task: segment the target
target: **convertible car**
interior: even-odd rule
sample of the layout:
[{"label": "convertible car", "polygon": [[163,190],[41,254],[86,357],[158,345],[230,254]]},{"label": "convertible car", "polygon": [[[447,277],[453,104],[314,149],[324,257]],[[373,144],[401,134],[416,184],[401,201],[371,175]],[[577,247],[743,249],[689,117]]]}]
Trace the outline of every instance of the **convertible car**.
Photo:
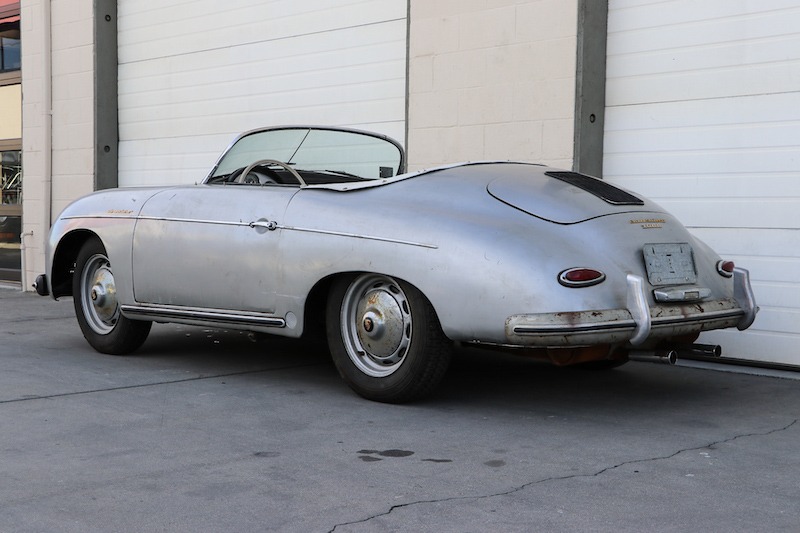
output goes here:
[{"label": "convertible car", "polygon": [[389,137],[350,129],[296,126],[260,129],[240,135],[227,149],[201,184],[156,188],[127,188],[97,192],[70,204],[53,224],[47,249],[46,272],[37,278],[36,291],[55,298],[72,295],[81,332],[94,349],[108,354],[128,354],[143,345],[153,321],[229,327],[290,337],[315,336],[326,342],[340,375],[356,393],[376,401],[405,402],[429,394],[445,374],[454,344],[460,343],[511,351],[559,364],[609,369],[641,356],[671,363],[683,349],[719,355],[719,347],[693,344],[702,330],[750,327],[757,311],[747,271],[721,258],[658,205],[636,194],[587,175],[521,162],[470,162],[405,174],[403,148]]}]

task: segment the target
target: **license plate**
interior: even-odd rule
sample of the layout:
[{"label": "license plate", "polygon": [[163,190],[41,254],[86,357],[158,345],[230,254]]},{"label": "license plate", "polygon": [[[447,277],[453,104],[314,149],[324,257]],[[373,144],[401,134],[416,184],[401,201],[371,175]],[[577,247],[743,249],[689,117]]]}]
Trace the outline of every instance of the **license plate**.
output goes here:
[{"label": "license plate", "polygon": [[662,285],[693,284],[697,279],[691,246],[687,243],[659,243],[657,244],[646,244],[643,248],[644,258],[649,281],[651,285],[657,286]]}]

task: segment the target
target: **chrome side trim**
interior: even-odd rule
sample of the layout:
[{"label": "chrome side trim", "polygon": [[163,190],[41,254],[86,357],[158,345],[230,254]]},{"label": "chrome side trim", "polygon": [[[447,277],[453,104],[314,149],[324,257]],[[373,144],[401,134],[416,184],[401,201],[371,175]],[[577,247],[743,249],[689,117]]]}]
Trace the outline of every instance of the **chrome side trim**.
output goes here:
[{"label": "chrome side trim", "polygon": [[[630,344],[641,327],[628,308],[615,308],[568,312],[557,312],[514,315],[507,317],[505,324],[506,338],[509,344],[528,347],[583,346],[602,344]],[[639,346],[676,336],[737,326],[746,311],[731,297],[701,302],[661,305],[654,305],[646,309],[648,316],[648,333]]]},{"label": "chrome side trim", "polygon": [[128,214],[116,214],[110,213],[108,214],[80,215],[65,215],[58,218],[61,220],[67,220],[90,219],[119,219],[136,220],[140,217],[134,215]]},{"label": "chrome side trim", "polygon": [[171,217],[145,216],[137,216],[136,220],[160,221],[171,222],[180,222],[202,224],[208,224],[228,226],[238,226],[251,227],[251,221],[245,222],[241,220],[237,222],[231,221],[185,218]]},{"label": "chrome side trim", "polygon": [[413,246],[432,249],[438,249],[438,245],[383,237],[368,235],[363,235],[351,233],[325,230],[321,229],[286,226],[279,225],[278,228],[293,231],[313,233],[351,238],[371,240],[383,242]]},{"label": "chrome side trim", "polygon": [[656,328],[673,325],[699,323],[711,320],[716,320],[734,318],[742,315],[743,311],[739,308],[734,310],[709,311],[694,316],[684,317],[661,317],[652,319],[652,327]]},{"label": "chrome side trim", "polygon": [[566,324],[519,325],[514,326],[512,331],[516,334],[521,335],[562,335],[574,333],[602,331],[602,332],[617,331],[630,331],[636,327],[635,321],[631,320],[576,324],[572,325]]},{"label": "chrome side trim", "polygon": [[[257,227],[256,221],[239,222],[201,219],[171,217],[141,216],[104,214],[102,215],[75,215],[62,217],[65,219],[120,219],[191,223],[202,224],[213,224],[227,226]],[[311,233],[384,242],[438,250],[438,245],[370,235],[366,235],[320,229],[280,225],[276,224],[273,229]]]},{"label": "chrome side trim", "polygon": [[260,314],[248,314],[232,311],[189,308],[169,307],[153,305],[122,305],[121,310],[123,314],[131,318],[144,318],[156,320],[160,319],[169,320],[187,320],[220,323],[284,328],[286,324],[284,319],[272,315]]},{"label": "chrome side trim", "polygon": [[[574,324],[564,323],[556,323],[529,325],[513,325],[512,332],[519,335],[563,335],[572,333],[591,332],[606,332],[618,330],[623,331],[636,330],[637,322],[631,319],[600,322],[591,322]],[[687,325],[709,321],[735,318],[744,314],[742,309],[710,311],[692,316],[680,316],[651,318],[649,314],[650,330],[676,325]],[[606,310],[602,313],[611,314],[616,314],[627,310]]]},{"label": "chrome side trim", "polygon": [[203,224],[212,224],[234,226],[239,226],[250,227],[251,222],[245,222],[241,221],[237,222],[216,220],[198,219],[170,217],[143,216],[112,214],[98,214],[94,215],[72,215],[61,217],[65,220],[82,219],[124,219],[137,221],[142,220],[173,222],[183,222]]}]

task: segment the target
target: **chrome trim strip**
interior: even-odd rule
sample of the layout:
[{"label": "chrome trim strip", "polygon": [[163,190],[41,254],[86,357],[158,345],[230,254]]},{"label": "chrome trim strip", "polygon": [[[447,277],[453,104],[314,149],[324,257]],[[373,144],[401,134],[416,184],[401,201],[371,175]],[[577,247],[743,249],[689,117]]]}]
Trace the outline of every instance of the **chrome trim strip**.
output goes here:
[{"label": "chrome trim strip", "polygon": [[703,322],[707,320],[717,320],[736,317],[743,314],[743,309],[736,309],[732,310],[711,311],[696,315],[691,315],[687,317],[671,317],[653,318],[653,327],[660,327],[678,324],[689,324],[697,322]]},{"label": "chrome trim strip", "polygon": [[139,218],[135,215],[131,215],[127,214],[126,215],[118,214],[101,214],[99,215],[67,215],[59,217],[62,220],[90,219],[124,219],[135,220]]},{"label": "chrome trim strip", "polygon": [[73,215],[61,217],[66,220],[73,219],[124,219],[137,221],[142,220],[173,222],[183,222],[205,224],[213,224],[233,226],[241,226],[250,227],[251,222],[245,222],[241,221],[237,222],[222,221],[216,220],[199,219],[168,217],[144,216],[128,215],[105,214],[99,215]]},{"label": "chrome trim strip", "polygon": [[233,324],[255,325],[269,327],[285,327],[285,320],[274,316],[250,314],[244,314],[228,311],[171,308],[167,307],[143,305],[121,305],[122,314],[137,317],[197,320]]},{"label": "chrome trim strip", "polygon": [[137,216],[137,220],[159,221],[170,222],[181,222],[203,224],[211,224],[227,226],[238,226],[251,227],[252,222],[247,222],[239,221],[239,222],[215,220],[186,218],[168,217],[146,216]]},{"label": "chrome trim strip", "polygon": [[[99,219],[122,219],[155,221],[174,222],[182,222],[202,224],[214,224],[228,226],[233,226],[254,227],[254,222],[239,222],[170,217],[142,216],[120,215],[73,215],[62,217],[64,219],[82,219],[86,218]],[[274,229],[312,233],[376,241],[433,249],[438,249],[438,245],[370,235],[365,235],[312,228],[296,227],[292,226],[276,225]]]},{"label": "chrome trim strip", "polygon": [[438,245],[389,238],[369,235],[362,235],[351,233],[326,230],[311,228],[278,225],[277,228],[292,231],[314,233],[328,235],[345,237],[378,241],[433,249],[438,249]]},{"label": "chrome trim strip", "polygon": [[[513,328],[514,334],[527,335],[541,335],[545,334],[558,335],[573,333],[634,329],[637,325],[633,319],[624,321],[577,324],[553,324],[533,326],[518,325]],[[686,316],[651,318],[651,330],[673,325],[688,324],[736,317],[745,313],[742,309],[713,311],[687,317]]]},{"label": "chrome trim strip", "polygon": [[580,324],[573,325],[569,324],[552,324],[536,326],[517,325],[513,329],[514,334],[527,335],[537,335],[544,334],[561,335],[571,333],[591,332],[600,331],[629,330],[635,328],[636,324],[632,319],[626,321],[604,322]]}]

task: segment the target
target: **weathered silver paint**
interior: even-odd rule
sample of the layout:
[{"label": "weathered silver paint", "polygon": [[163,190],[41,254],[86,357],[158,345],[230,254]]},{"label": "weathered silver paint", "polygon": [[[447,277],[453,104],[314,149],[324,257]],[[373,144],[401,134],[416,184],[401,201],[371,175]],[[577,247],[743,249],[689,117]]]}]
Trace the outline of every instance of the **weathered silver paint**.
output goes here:
[{"label": "weathered silver paint", "polygon": [[[234,326],[298,338],[304,332],[307,296],[319,281],[344,273],[367,272],[400,279],[417,287],[432,303],[446,335],[455,341],[522,346],[576,346],[598,344],[635,344],[646,347],[663,339],[715,328],[750,326],[757,310],[747,276],[738,269],[733,279],[719,275],[716,264],[721,259],[660,207],[647,199],[641,206],[613,206],[585,191],[544,175],[548,167],[519,163],[484,163],[458,165],[361,183],[301,186],[205,184],[166,188],[121,189],[92,194],[68,206],[53,226],[47,256],[48,280],[52,280],[53,258],[63,237],[75,231],[93,232],[103,241],[114,271],[118,301],[129,318]],[[642,250],[647,243],[685,243],[692,247],[698,286],[708,291],[708,297],[697,302],[658,303],[648,280]],[[595,286],[572,288],[558,284],[558,274],[572,267],[589,267],[603,272],[607,279]]]}]

